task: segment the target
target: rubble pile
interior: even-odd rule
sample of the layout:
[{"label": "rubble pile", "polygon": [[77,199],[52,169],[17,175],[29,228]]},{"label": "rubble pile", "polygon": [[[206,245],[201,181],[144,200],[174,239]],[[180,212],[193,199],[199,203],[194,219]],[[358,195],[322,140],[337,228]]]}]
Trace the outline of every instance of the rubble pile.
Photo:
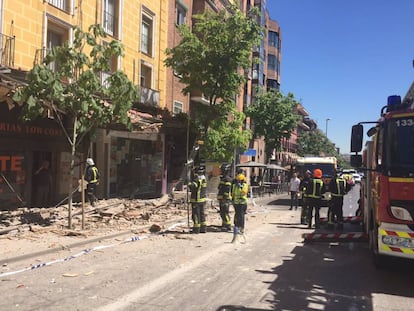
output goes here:
[{"label": "rubble pile", "polygon": [[[92,235],[98,231],[105,231],[109,233],[114,231],[131,230],[147,225],[154,229],[162,230],[164,222],[182,219],[187,216],[187,205],[183,202],[178,203],[172,202],[169,196],[166,195],[160,198],[147,200],[131,199],[115,199],[101,200],[93,207],[86,203],[83,212],[81,204],[72,204],[72,228],[68,230],[68,204],[56,207],[44,208],[31,208],[25,207],[10,211],[0,211],[0,236],[22,236],[28,233],[33,233],[52,232],[63,235]],[[82,218],[84,227],[82,230]]]}]

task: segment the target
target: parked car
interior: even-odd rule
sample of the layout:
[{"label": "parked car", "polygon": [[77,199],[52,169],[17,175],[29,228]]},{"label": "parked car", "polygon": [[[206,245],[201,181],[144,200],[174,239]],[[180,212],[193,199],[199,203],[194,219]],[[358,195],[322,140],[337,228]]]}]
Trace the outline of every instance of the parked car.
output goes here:
[{"label": "parked car", "polygon": [[355,183],[360,183],[362,179],[361,175],[357,173],[353,173],[352,176]]}]

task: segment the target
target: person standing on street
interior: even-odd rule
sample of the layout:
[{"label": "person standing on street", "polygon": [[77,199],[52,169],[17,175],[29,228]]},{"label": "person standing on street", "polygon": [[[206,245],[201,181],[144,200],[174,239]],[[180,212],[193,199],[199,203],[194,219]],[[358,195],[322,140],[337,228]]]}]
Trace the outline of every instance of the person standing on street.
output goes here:
[{"label": "person standing on street", "polygon": [[313,210],[315,210],[315,228],[319,228],[320,224],[320,215],[319,211],[321,206],[322,196],[326,191],[324,183],[321,178],[322,178],[322,170],[316,168],[313,173],[313,177],[310,181],[306,189],[306,193],[309,199],[308,223],[308,228],[311,228],[312,226]]},{"label": "person standing on street", "polygon": [[34,174],[35,175],[36,189],[37,193],[36,194],[36,203],[38,207],[48,207],[49,201],[50,185],[51,187],[52,179],[50,169],[49,170],[50,165],[48,161],[44,160],[39,168]]},{"label": "person standing on street", "polygon": [[191,192],[190,200],[192,208],[192,216],[193,226],[192,233],[198,234],[199,233],[206,233],[206,223],[205,210],[207,190],[207,184],[205,176],[205,166],[201,165],[197,167],[195,172],[194,177],[188,185]]},{"label": "person standing on street", "polygon": [[220,167],[221,173],[220,182],[218,188],[218,193],[217,198],[219,202],[221,221],[222,219],[222,231],[231,231],[231,220],[229,210],[231,200],[232,180],[230,176],[229,177],[230,171],[230,164],[224,164]]},{"label": "person standing on street", "polygon": [[96,188],[99,183],[100,174],[99,173],[98,169],[95,165],[94,160],[91,158],[87,158],[86,162],[87,164],[85,178],[86,182],[87,180],[87,184],[86,191],[87,197],[92,207],[94,207],[97,200],[96,195]]},{"label": "person standing on street", "polygon": [[234,227],[233,234],[234,232],[233,242],[235,242],[238,234],[244,235],[245,223],[245,216],[247,209],[247,196],[249,189],[249,187],[247,183],[246,178],[244,174],[238,174],[232,188],[232,194],[233,204],[235,211],[234,223]]},{"label": "person standing on street", "polygon": [[330,182],[328,187],[332,197],[329,203],[328,220],[328,227],[332,228],[336,222],[338,224],[338,228],[343,228],[343,196],[347,193],[348,189],[347,188],[347,184],[346,180],[338,176],[334,171],[334,177]]},{"label": "person standing on street", "polygon": [[307,197],[306,190],[311,178],[311,173],[308,169],[305,173],[303,178],[300,183],[299,188],[302,194],[302,198],[301,217],[301,224],[307,225],[309,202],[309,198]]},{"label": "person standing on street", "polygon": [[295,206],[295,210],[297,210],[298,206],[298,197],[300,182],[301,182],[299,178],[297,177],[297,173],[293,173],[292,177],[290,180],[289,187],[291,199],[289,211],[293,209],[293,206]]}]

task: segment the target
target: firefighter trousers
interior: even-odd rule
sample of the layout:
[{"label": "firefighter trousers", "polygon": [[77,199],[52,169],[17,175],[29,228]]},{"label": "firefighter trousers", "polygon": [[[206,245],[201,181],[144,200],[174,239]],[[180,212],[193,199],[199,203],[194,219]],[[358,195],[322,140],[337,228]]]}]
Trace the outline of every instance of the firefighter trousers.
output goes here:
[{"label": "firefighter trousers", "polygon": [[328,223],[331,224],[335,223],[335,222],[339,223],[343,223],[343,196],[332,196],[332,198],[329,205],[328,218]]},{"label": "firefighter trousers", "polygon": [[313,210],[315,210],[315,227],[318,228],[320,224],[320,214],[321,198],[309,198],[309,202],[308,219],[308,227],[310,228],[312,224],[313,214]]},{"label": "firefighter trousers", "polygon": [[226,228],[230,228],[231,226],[231,221],[229,208],[230,206],[230,201],[226,199],[219,200],[220,214],[222,222],[222,227]]},{"label": "firefighter trousers", "polygon": [[206,232],[206,228],[205,207],[206,202],[193,202],[191,203],[192,207],[192,213],[193,229],[193,233]]}]

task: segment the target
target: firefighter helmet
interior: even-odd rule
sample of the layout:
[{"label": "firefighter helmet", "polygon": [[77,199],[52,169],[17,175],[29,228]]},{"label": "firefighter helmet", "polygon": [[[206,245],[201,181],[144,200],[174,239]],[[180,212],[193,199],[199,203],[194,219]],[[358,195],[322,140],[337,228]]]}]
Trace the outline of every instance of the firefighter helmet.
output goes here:
[{"label": "firefighter helmet", "polygon": [[236,178],[238,182],[239,181],[245,181],[246,179],[245,175],[243,174],[238,174]]},{"label": "firefighter helmet", "polygon": [[315,169],[313,172],[313,176],[316,178],[321,178],[322,176],[322,170],[320,169]]},{"label": "firefighter helmet", "polygon": [[229,172],[231,167],[231,165],[227,163],[225,163],[221,165],[220,169],[222,173]]},{"label": "firefighter helmet", "polygon": [[198,173],[204,173],[206,168],[205,167],[204,165],[201,165],[197,166],[197,167],[195,171]]}]

